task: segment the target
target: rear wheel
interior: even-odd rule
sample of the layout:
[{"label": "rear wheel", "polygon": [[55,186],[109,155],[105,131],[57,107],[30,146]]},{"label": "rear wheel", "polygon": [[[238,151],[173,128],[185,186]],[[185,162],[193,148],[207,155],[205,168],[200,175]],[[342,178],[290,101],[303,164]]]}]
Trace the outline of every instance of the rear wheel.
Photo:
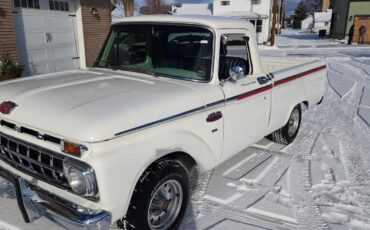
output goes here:
[{"label": "rear wheel", "polygon": [[139,180],[134,192],[127,215],[121,220],[117,222],[118,226],[124,229],[162,230],[173,229],[177,229],[181,222],[187,205],[189,193],[189,181],[186,169],[176,161],[165,159],[156,162],[145,171],[143,175]]},{"label": "rear wheel", "polygon": [[296,105],[293,109],[286,125],[280,129],[272,133],[270,137],[272,141],[282,144],[287,145],[293,142],[297,135],[300,127],[301,121],[301,115],[302,113],[300,105]]}]

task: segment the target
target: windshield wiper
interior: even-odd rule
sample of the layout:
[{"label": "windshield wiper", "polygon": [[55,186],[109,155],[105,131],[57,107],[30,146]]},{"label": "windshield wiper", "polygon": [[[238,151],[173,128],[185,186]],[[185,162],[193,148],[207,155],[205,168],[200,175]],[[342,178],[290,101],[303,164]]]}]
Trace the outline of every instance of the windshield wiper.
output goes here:
[{"label": "windshield wiper", "polygon": [[[148,70],[138,69],[130,67],[122,66],[115,66],[111,65],[111,61],[110,60],[106,60],[104,61],[97,61],[94,65],[95,67],[102,68],[108,68],[113,70],[117,70],[128,71],[140,73],[146,74],[154,76],[154,73]],[[100,62],[104,63],[101,65],[99,65]]]}]

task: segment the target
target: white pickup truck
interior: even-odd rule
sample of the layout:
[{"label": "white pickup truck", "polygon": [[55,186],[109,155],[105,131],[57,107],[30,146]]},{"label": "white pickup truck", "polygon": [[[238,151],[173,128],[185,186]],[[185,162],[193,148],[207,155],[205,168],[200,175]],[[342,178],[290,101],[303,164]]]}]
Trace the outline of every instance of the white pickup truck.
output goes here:
[{"label": "white pickup truck", "polygon": [[14,184],[20,209],[25,221],[29,222],[43,215],[67,229],[108,229],[111,224],[116,222],[118,227],[128,229],[176,229],[180,224],[187,205],[189,193],[189,173],[196,167],[200,173],[211,169],[266,136],[279,143],[288,144],[294,140],[300,127],[302,111],[321,102],[326,88],[326,64],[323,60],[259,57],[254,26],[247,21],[217,17],[197,16],[143,16],[128,18],[113,24],[109,35],[93,68],[42,75],[0,83],[0,175]]}]

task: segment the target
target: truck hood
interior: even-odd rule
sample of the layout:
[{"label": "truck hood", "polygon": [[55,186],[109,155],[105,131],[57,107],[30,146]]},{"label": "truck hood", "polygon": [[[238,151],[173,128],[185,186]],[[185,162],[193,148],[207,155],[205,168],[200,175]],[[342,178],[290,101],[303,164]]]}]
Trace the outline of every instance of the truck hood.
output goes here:
[{"label": "truck hood", "polygon": [[174,81],[128,75],[121,71],[109,72],[95,71],[71,71],[21,79],[0,84],[0,102],[9,101],[16,103],[17,107],[8,115],[0,114],[5,120],[12,121],[26,127],[82,142],[97,142],[113,138],[117,134],[126,132],[157,121],[171,117],[204,106],[204,101],[201,95],[192,89]]}]

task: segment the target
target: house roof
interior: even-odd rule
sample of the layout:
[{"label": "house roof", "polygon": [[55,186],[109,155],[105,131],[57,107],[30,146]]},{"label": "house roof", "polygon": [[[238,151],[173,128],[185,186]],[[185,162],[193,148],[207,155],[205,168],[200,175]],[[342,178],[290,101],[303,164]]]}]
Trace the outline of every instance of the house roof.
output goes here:
[{"label": "house roof", "polygon": [[172,7],[172,11],[169,13],[176,15],[192,14],[207,15],[211,15],[213,14],[212,9],[213,11],[213,4],[211,3],[198,3],[188,4],[184,3],[179,7],[174,6]]},{"label": "house roof", "polygon": [[226,12],[223,14],[219,14],[216,16],[233,17],[241,18],[246,19],[261,19],[269,17],[266,15],[260,15],[260,14],[248,11],[232,11],[230,12]]},{"label": "house roof", "polygon": [[[197,15],[214,15],[213,8],[213,3],[184,3],[179,7],[173,6],[172,8],[172,12],[170,12],[170,14],[177,15],[190,15],[188,14]],[[269,17],[266,15],[260,15],[260,14],[248,11],[232,11],[228,12],[225,12],[221,14],[218,14],[215,16],[232,17],[247,19],[263,19]]]},{"label": "house roof", "polygon": [[237,29],[240,28],[244,28],[253,31],[255,30],[252,24],[244,20],[240,19],[236,19],[228,17],[211,16],[201,15],[149,15],[145,16],[141,16],[131,17],[124,18],[112,23],[114,25],[125,23],[171,23],[192,24],[201,25],[215,29],[233,28]]},{"label": "house roof", "polygon": [[329,10],[326,12],[315,12],[314,15],[314,21],[316,22],[323,21],[327,22],[325,21],[331,21],[332,16],[332,12],[333,11]]}]

